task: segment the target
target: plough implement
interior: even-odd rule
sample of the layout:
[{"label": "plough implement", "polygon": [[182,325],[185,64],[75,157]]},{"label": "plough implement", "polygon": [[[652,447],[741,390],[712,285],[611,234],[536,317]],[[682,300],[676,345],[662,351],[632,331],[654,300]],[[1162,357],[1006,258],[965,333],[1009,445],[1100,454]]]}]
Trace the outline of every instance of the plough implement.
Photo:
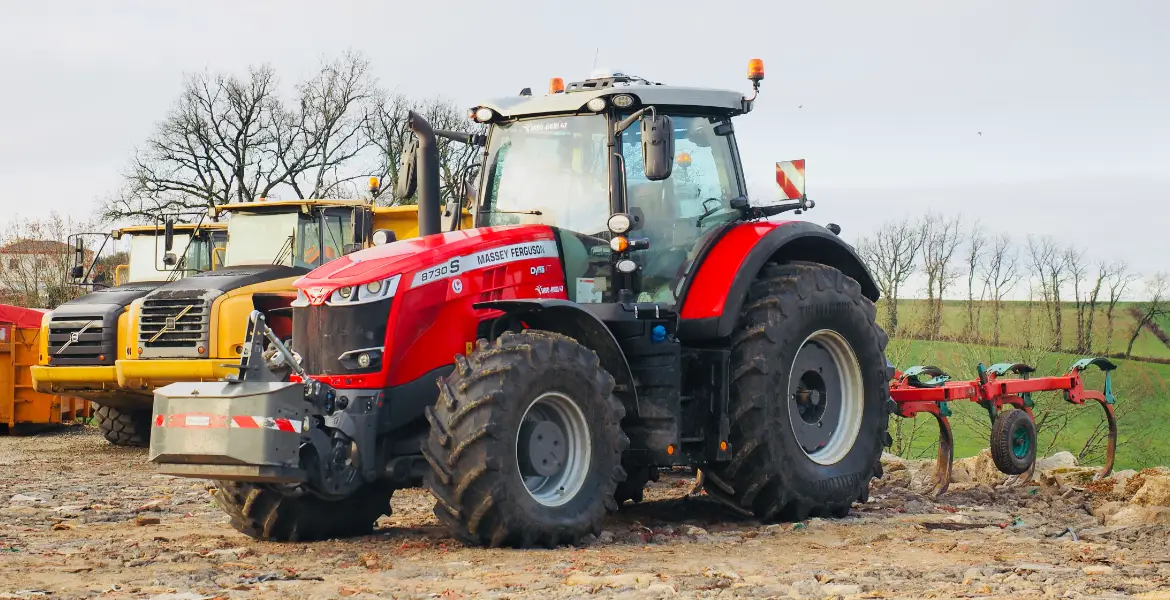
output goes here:
[{"label": "plough implement", "polygon": [[[903,372],[896,372],[890,387],[891,398],[896,405],[896,415],[910,419],[921,413],[934,415],[940,427],[937,462],[932,492],[937,495],[946,492],[950,482],[954,448],[953,433],[948,419],[951,415],[950,402],[965,400],[976,402],[985,408],[992,422],[990,441],[991,454],[998,469],[1005,474],[1018,476],[1019,482],[1030,481],[1034,471],[1037,445],[1032,393],[1063,390],[1065,401],[1082,406],[1088,400],[1096,400],[1104,410],[1108,427],[1108,434],[1105,464],[1098,477],[1106,477],[1112,470],[1116,451],[1117,427],[1114,411],[1115,400],[1109,373],[1118,367],[1105,357],[1079,359],[1063,376],[1031,377],[1036,368],[1020,363],[1001,363],[986,367],[981,363],[977,366],[978,380],[953,381],[948,374],[933,366],[914,366]],[[1101,391],[1085,389],[1081,373],[1093,365],[1104,372],[1104,385]]]}]

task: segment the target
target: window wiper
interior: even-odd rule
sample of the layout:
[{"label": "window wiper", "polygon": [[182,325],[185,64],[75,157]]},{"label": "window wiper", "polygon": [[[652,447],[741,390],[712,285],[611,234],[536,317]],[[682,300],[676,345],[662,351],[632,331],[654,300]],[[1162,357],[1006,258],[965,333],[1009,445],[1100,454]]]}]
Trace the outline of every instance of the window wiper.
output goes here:
[{"label": "window wiper", "polygon": [[274,265],[282,264],[286,256],[286,254],[291,257],[293,246],[294,236],[290,235],[281,247],[272,263]]}]

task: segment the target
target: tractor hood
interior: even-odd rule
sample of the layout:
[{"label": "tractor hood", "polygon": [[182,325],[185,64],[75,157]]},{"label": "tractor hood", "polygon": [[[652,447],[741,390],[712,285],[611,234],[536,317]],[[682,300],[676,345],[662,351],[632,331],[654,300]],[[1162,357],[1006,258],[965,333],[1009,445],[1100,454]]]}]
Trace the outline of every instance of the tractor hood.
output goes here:
[{"label": "tractor hood", "polygon": [[556,257],[558,253],[553,228],[543,225],[516,225],[512,226],[488,227],[442,233],[399,241],[358,251],[321,266],[294,282],[294,286],[304,293],[311,304],[321,304],[334,290],[349,286],[357,286],[399,275],[398,290],[409,289],[478,269],[541,256]]}]

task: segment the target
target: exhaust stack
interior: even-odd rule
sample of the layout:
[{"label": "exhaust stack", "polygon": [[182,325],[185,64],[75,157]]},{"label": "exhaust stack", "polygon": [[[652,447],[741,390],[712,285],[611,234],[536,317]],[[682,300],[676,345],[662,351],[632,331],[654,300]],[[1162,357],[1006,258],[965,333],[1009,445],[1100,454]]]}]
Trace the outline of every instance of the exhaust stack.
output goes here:
[{"label": "exhaust stack", "polygon": [[419,144],[415,158],[418,176],[418,221],[419,237],[440,232],[440,215],[439,160],[436,136],[432,127],[423,117],[413,111],[408,111],[408,124]]}]

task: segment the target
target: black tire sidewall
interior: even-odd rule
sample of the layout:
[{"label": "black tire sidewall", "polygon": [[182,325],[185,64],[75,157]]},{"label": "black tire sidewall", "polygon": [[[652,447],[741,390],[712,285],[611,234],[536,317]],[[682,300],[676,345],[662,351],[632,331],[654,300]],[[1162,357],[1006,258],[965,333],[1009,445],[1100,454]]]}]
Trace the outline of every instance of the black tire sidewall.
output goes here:
[{"label": "black tire sidewall", "polygon": [[[527,520],[534,521],[544,527],[578,525],[577,521],[590,515],[593,507],[602,497],[607,483],[612,481],[618,458],[611,451],[620,432],[608,423],[613,421],[608,396],[596,384],[596,376],[576,369],[557,366],[545,371],[522,386],[522,400],[516,401],[500,420],[502,438],[497,442],[497,455],[503,457],[502,470],[503,489],[496,502],[509,507],[508,512],[521,512],[527,515]],[[589,472],[573,499],[562,505],[550,507],[539,502],[528,492],[520,472],[517,457],[517,446],[519,427],[526,412],[545,392],[558,392],[570,398],[582,412],[589,430],[590,442]],[[556,361],[566,365],[577,365],[571,361]]]},{"label": "black tire sidewall", "polygon": [[[770,447],[784,456],[774,456],[774,460],[792,470],[789,480],[813,483],[843,477],[856,476],[867,480],[873,468],[874,449],[879,444],[875,437],[888,417],[885,406],[888,395],[888,382],[884,380],[886,360],[876,338],[874,324],[865,311],[848,297],[831,290],[812,293],[807,302],[802,302],[797,313],[777,324],[777,333],[781,343],[771,345],[773,355],[766,358],[775,368],[771,381],[773,398],[768,404],[768,422],[775,424]],[[820,330],[830,330],[840,334],[854,351],[862,377],[863,403],[860,427],[853,445],[844,458],[832,465],[822,465],[809,458],[797,441],[792,425],[787,394],[793,362],[802,343],[811,335]]]}]

